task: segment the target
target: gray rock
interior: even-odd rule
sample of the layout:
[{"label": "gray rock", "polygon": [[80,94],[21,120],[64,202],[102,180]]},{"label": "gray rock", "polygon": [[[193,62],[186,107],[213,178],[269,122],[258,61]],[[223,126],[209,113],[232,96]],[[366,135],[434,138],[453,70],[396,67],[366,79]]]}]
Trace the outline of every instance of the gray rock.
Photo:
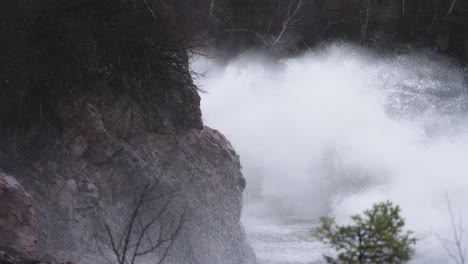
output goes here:
[{"label": "gray rock", "polygon": [[[256,263],[255,256],[251,248],[247,243],[245,233],[240,221],[242,206],[242,195],[245,185],[238,156],[226,138],[219,132],[210,128],[192,129],[175,134],[162,134],[146,132],[124,139],[117,138],[118,133],[109,132],[106,117],[95,107],[87,104],[79,119],[66,129],[56,151],[36,161],[33,170],[18,174],[17,179],[2,174],[0,178],[7,199],[0,199],[0,212],[4,213],[11,203],[27,213],[27,224],[14,220],[10,224],[22,226],[24,234],[15,234],[8,225],[0,229],[0,246],[9,246],[29,257],[39,256],[48,261],[84,263],[103,263],[114,258],[105,226],[110,226],[116,235],[125,228],[135,207],[135,203],[147,183],[155,186],[148,195],[148,206],[142,210],[142,219],[150,218],[157,211],[166,205],[166,200],[159,198],[163,192],[177,197],[169,202],[168,208],[157,222],[163,229],[171,227],[170,223],[184,216],[185,221],[166,258],[165,263],[210,264],[231,264]],[[163,249],[150,256],[157,259],[165,253]],[[151,231],[150,237],[158,237],[158,231]],[[90,139],[87,145],[80,138]],[[1,240],[7,233],[9,240]]]},{"label": "gray rock", "polygon": [[15,178],[0,171],[0,249],[2,249],[13,252],[19,252],[33,256],[37,253],[37,249],[36,224],[35,213],[30,195],[25,191],[21,185]]}]

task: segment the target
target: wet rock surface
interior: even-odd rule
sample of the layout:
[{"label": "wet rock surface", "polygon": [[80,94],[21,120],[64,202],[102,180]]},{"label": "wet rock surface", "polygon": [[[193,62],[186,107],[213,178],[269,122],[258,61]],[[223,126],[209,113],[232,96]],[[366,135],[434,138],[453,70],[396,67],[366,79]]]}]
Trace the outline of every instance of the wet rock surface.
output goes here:
[{"label": "wet rock surface", "polygon": [[[106,114],[103,106],[99,107],[86,103],[65,129],[61,137],[56,140],[53,150],[27,166],[9,175],[0,173],[0,234],[0,246],[6,246],[29,257],[65,262],[70,261],[77,263],[100,263],[113,257],[103,225],[121,226],[125,224],[127,215],[132,211],[132,203],[145,184],[156,181],[177,194],[178,202],[171,205],[169,212],[161,221],[169,220],[182,212],[181,208],[187,208],[186,221],[180,234],[169,252],[165,263],[237,263],[255,263],[255,256],[247,243],[240,219],[242,207],[242,192],[245,186],[245,180],[242,175],[239,159],[231,145],[221,133],[207,127],[200,129],[195,128],[173,134],[162,134],[146,131],[136,123],[131,125],[137,132],[125,139],[119,136],[125,127],[113,126],[117,121],[112,118],[114,111],[122,111],[117,104],[109,106],[116,108]],[[133,112],[136,120],[145,118]],[[158,187],[152,191],[156,194],[162,190]],[[160,202],[155,198],[154,203]]]},{"label": "wet rock surface", "polygon": [[28,254],[33,254],[37,251],[36,224],[36,215],[32,203],[32,197],[25,191],[21,185],[15,178],[0,171],[0,247],[5,249],[14,250]]}]

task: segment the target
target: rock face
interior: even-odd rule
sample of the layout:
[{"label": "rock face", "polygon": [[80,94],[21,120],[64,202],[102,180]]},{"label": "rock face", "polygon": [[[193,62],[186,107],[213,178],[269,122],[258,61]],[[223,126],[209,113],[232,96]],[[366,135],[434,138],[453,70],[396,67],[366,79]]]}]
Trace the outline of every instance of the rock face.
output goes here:
[{"label": "rock face", "polygon": [[[91,105],[92,99],[81,100],[81,109],[67,124],[61,137],[56,139],[54,150],[38,159],[26,170],[21,170],[12,175],[0,174],[0,245],[27,256],[79,263],[102,263],[104,258],[113,258],[113,253],[109,251],[110,243],[102,224],[120,227],[127,222],[126,216],[132,212],[132,202],[147,182],[159,182],[177,193],[179,202],[170,205],[169,218],[180,214],[180,207],[187,208],[185,223],[166,259],[167,263],[233,264],[255,263],[255,256],[247,243],[240,219],[242,207],[242,192],[245,186],[238,157],[226,138],[217,131],[206,127],[199,129],[195,128],[175,134],[161,134],[144,131],[138,123],[143,119],[136,106],[125,108],[120,106],[129,104],[122,98],[113,101],[107,96],[98,99],[106,102],[99,106]],[[155,194],[161,190],[156,187]],[[157,204],[160,200],[151,201]]]},{"label": "rock face", "polygon": [[239,160],[229,143],[219,132],[203,126],[199,104],[200,98],[189,73],[186,49],[191,45],[184,36],[191,29],[181,24],[179,10],[183,1],[144,1],[122,2],[94,0],[50,1],[7,0],[0,4],[0,36],[10,41],[1,43],[0,54],[0,168],[0,250],[43,262],[104,263],[124,263],[115,259],[123,257],[124,248],[129,248],[127,258],[139,246],[137,264],[150,257],[152,263],[202,264],[230,264],[255,263],[255,256],[247,243],[240,219],[245,181],[241,173]]},{"label": "rock face", "polygon": [[33,254],[37,252],[36,229],[36,217],[31,198],[25,191],[21,185],[12,177],[3,173],[0,171],[0,240],[0,245],[4,250],[22,252],[29,254]]}]

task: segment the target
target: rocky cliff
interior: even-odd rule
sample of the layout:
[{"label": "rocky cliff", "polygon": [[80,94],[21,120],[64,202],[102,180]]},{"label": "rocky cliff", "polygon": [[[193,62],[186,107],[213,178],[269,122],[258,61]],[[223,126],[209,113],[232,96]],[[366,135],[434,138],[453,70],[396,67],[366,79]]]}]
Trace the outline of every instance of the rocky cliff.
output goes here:
[{"label": "rocky cliff", "polygon": [[73,1],[4,1],[1,5],[1,37],[10,41],[2,43],[0,59],[0,249],[8,254],[49,261],[84,263],[121,263],[129,257],[136,256],[136,262],[161,263],[239,264],[255,262],[255,256],[247,243],[240,219],[242,207],[242,192],[245,186],[238,157],[226,138],[217,131],[203,126],[199,104],[200,99],[189,73],[186,51],[190,44],[179,21],[175,1],[159,2],[135,1]]},{"label": "rocky cliff", "polygon": [[[4,249],[23,253],[29,256],[72,261],[79,263],[102,263],[100,247],[111,257],[112,253],[105,250],[111,245],[102,223],[115,226],[124,224],[133,208],[133,200],[147,182],[160,181],[177,191],[181,201],[172,205],[171,211],[179,212],[180,206],[188,209],[187,218],[182,230],[170,252],[168,263],[253,263],[253,255],[245,240],[245,236],[240,221],[242,205],[242,192],[245,186],[245,181],[241,174],[239,160],[229,143],[219,132],[206,127],[202,129],[191,129],[176,135],[166,135],[155,133],[142,133],[123,140],[106,128],[105,116],[95,107],[87,103],[82,112],[56,143],[55,151],[34,161],[27,170],[10,174],[0,173],[1,205],[2,213],[0,219],[1,245]],[[128,121],[133,113],[130,109],[127,113],[114,112],[125,116]],[[155,198],[154,203],[161,201]]]}]

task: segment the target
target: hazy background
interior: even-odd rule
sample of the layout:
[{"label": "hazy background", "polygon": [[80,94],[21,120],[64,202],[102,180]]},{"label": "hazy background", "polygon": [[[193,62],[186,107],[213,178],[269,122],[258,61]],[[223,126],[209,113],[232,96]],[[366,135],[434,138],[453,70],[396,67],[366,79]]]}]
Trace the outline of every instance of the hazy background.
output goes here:
[{"label": "hazy background", "polygon": [[[348,45],[331,45],[320,52],[278,62],[250,53],[221,67],[212,60],[202,59],[195,60],[192,65],[197,72],[206,72],[206,77],[196,80],[205,92],[202,96],[202,107],[205,124],[218,129],[228,137],[240,155],[247,184],[244,217],[247,230],[262,228],[261,219],[297,218],[313,224],[320,215],[334,215],[340,223],[348,221],[349,215],[360,212],[376,202],[390,200],[401,206],[409,228],[415,230],[418,238],[416,263],[448,263],[448,258],[436,235],[452,239],[451,224],[445,197],[447,192],[457,214],[468,215],[468,155],[467,84],[460,70],[451,66],[449,61],[428,51],[411,54],[380,55]],[[302,252],[306,254],[293,263],[307,263],[322,256],[320,252],[310,252],[314,247],[304,247],[298,237],[296,251],[291,251],[291,258]],[[462,224],[468,228],[468,223],[464,217]],[[292,241],[287,247],[295,247]],[[308,227],[302,222],[305,231]]]}]

